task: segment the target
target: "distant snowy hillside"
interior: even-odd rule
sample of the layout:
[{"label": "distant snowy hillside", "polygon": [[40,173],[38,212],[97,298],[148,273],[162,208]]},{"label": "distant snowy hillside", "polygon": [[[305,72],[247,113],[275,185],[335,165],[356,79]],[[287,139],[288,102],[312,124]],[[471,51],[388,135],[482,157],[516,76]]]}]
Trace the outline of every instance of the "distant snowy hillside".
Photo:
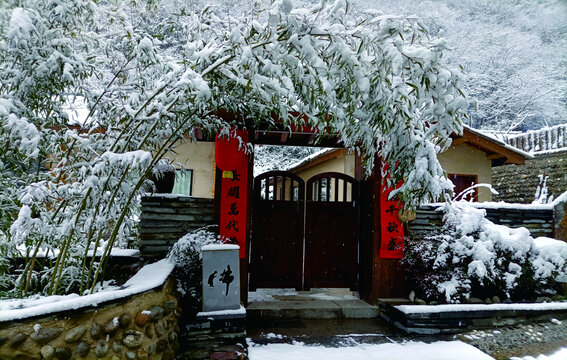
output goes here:
[{"label": "distant snowy hillside", "polygon": [[[420,17],[433,35],[442,33],[453,50],[448,53],[448,61],[456,67],[462,66],[467,78],[465,88],[471,101],[470,114],[472,119],[470,125],[476,128],[508,131],[512,129],[524,131],[567,122],[567,73],[565,69],[567,54],[567,2],[563,0],[527,0],[507,1],[473,0],[454,1],[448,0],[431,1],[411,0],[350,0],[350,14],[355,15],[373,8],[387,14],[414,15]],[[266,0],[186,0],[182,2],[191,9],[198,11],[205,5],[220,6],[228,16],[248,15],[257,16],[257,9],[271,4]],[[296,0],[290,2],[296,7],[313,6],[318,0]]]}]

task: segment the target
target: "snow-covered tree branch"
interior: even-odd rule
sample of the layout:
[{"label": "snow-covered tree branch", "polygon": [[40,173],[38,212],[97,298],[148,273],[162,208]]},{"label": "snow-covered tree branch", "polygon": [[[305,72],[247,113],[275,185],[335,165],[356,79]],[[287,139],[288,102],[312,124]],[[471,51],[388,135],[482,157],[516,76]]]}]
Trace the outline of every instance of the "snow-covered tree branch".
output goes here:
[{"label": "snow-covered tree branch", "polygon": [[[73,290],[94,291],[112,247],[127,241],[135,224],[134,216],[137,202],[155,165],[183,136],[198,127],[206,132],[228,134],[230,126],[250,127],[279,119],[287,126],[305,121],[321,133],[339,134],[345,146],[363,153],[368,174],[377,155],[385,161],[381,165],[391,185],[404,181],[397,193],[409,206],[435,199],[453,186],[445,179],[435,154],[446,146],[449,134],[461,131],[461,122],[468,104],[463,94],[460,73],[446,66],[443,55],[448,45],[444,39],[429,36],[426,29],[416,17],[391,16],[368,11],[356,17],[347,14],[348,4],[341,0],[307,9],[294,9],[290,1],[280,1],[252,18],[226,19],[209,8],[196,13],[155,3],[143,5],[117,1],[107,4],[70,0],[50,2],[28,0],[1,10],[8,24],[3,24],[0,46],[0,107],[1,179],[0,202],[7,205],[1,214],[1,246],[11,249],[23,244],[28,265],[14,285],[22,294],[28,291],[34,277],[34,262],[39,249],[48,249],[57,260],[39,279],[48,279],[40,290],[50,294]],[[88,117],[71,126],[63,106],[76,96],[86,100]],[[104,251],[101,261],[86,262],[89,250]],[[216,116],[220,111],[241,116],[245,121]]]}]

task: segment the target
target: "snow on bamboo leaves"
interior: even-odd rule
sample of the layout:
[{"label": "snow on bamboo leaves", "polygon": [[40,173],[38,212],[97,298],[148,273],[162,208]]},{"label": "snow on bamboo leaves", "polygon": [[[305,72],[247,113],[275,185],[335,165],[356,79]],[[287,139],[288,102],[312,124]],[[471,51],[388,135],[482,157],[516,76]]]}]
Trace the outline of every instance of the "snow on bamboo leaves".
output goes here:
[{"label": "snow on bamboo leaves", "polygon": [[[0,201],[18,209],[26,205],[31,211],[0,212],[0,249],[9,249],[1,256],[14,256],[14,246],[4,246],[8,237],[27,234],[19,240],[27,246],[27,260],[23,275],[15,281],[16,287],[25,291],[33,283],[35,254],[39,248],[60,249],[53,267],[44,270],[50,281],[36,291],[51,293],[94,290],[112,246],[126,243],[134,229],[139,196],[152,167],[197,127],[212,134],[235,125],[215,115],[221,110],[238,115],[248,126],[274,124],[276,118],[287,128],[305,121],[310,128],[339,135],[345,146],[365,153],[366,170],[370,173],[376,154],[386,161],[396,159],[398,166],[390,172],[390,185],[405,180],[397,192],[408,207],[439,196],[450,187],[434,154],[445,147],[450,133],[459,133],[466,101],[462,93],[460,74],[444,65],[445,40],[431,38],[418,19],[367,12],[357,17],[348,15],[346,1],[322,2],[311,9],[294,9],[290,1],[278,1],[255,18],[230,19],[207,8],[198,14],[160,1],[150,6],[129,2],[96,3],[89,1],[60,0],[56,9],[44,1],[29,0],[25,10],[7,5],[0,10],[0,65],[0,122],[1,166],[9,170],[0,172]],[[62,104],[71,96],[82,96],[89,115],[80,126],[69,126]],[[105,245],[102,263],[86,262],[85,252]],[[38,136],[9,126],[24,118],[38,130]],[[133,154],[139,150],[151,155],[143,163],[125,155],[120,160],[108,154]],[[49,171],[42,171],[30,154],[36,154],[52,161]],[[35,34],[24,42],[20,40],[26,33]],[[20,34],[16,43],[8,33]],[[23,14],[33,21],[19,21]],[[113,166],[101,166],[109,160]],[[15,195],[20,200],[10,204]]]}]

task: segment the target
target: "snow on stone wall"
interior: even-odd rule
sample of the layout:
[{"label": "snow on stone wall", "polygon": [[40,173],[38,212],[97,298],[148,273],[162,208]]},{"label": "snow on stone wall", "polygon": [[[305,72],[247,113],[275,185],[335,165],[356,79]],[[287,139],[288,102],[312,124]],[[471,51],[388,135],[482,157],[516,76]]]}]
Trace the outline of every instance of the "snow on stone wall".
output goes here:
[{"label": "snow on stone wall", "polygon": [[94,309],[90,306],[62,313],[46,315],[12,321],[4,321],[0,323],[0,359],[83,359],[87,360],[106,359],[173,359],[178,340],[178,318],[181,312],[175,293],[175,283],[170,279],[160,288],[101,305]]}]

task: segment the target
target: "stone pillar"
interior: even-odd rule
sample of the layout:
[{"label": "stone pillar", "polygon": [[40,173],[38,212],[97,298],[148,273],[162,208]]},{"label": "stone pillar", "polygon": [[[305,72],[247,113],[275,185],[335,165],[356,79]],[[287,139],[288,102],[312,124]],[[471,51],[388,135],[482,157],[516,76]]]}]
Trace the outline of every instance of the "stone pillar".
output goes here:
[{"label": "stone pillar", "polygon": [[203,259],[203,312],[221,311],[228,310],[236,310],[240,308],[240,295],[239,246],[228,244],[216,244],[212,245],[207,245],[202,247]]}]

